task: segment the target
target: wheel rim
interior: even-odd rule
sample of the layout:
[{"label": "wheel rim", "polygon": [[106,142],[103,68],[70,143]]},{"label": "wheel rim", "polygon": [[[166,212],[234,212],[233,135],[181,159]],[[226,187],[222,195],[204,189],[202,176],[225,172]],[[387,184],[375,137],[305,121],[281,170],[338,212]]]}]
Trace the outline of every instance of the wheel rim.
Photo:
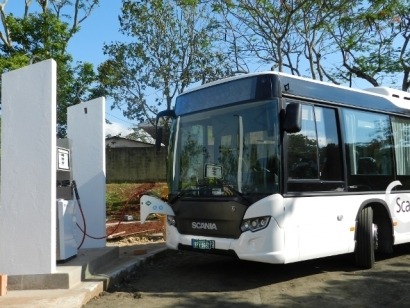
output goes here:
[{"label": "wheel rim", "polygon": [[378,248],[378,229],[377,225],[373,223],[372,226],[372,230],[374,246],[374,250],[377,250]]}]

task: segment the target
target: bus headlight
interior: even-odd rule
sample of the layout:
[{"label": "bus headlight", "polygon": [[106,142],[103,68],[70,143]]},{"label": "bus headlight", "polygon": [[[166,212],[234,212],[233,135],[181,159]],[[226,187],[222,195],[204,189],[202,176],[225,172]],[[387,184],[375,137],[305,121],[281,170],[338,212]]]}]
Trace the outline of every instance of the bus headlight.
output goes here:
[{"label": "bus headlight", "polygon": [[175,226],[176,224],[175,216],[168,215],[167,218],[167,223],[171,226]]},{"label": "bus headlight", "polygon": [[241,226],[241,231],[244,232],[249,231],[253,232],[258,231],[267,227],[269,223],[270,219],[270,216],[262,216],[264,217],[259,217],[247,219],[242,221]]}]

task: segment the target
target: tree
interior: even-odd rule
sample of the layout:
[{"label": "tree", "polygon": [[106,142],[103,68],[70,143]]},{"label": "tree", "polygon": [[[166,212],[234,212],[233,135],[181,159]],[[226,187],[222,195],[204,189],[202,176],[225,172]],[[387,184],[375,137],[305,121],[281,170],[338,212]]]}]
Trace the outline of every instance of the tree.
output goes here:
[{"label": "tree", "polygon": [[246,58],[253,57],[258,59],[261,64],[270,64],[272,69],[276,69],[281,72],[287,70],[296,75],[300,75],[300,58],[303,54],[303,48],[305,41],[294,26],[301,21],[301,10],[312,2],[307,0],[299,1],[260,1],[240,0],[236,1],[224,0],[220,0],[216,6],[217,11],[224,12],[226,27],[227,31],[237,34],[236,48],[241,54],[240,58]]},{"label": "tree", "polygon": [[292,18],[292,26],[297,36],[301,38],[301,45],[302,49],[300,53],[300,62],[307,61],[301,65],[304,69],[300,70],[302,75],[306,74],[314,79],[325,80],[330,80],[335,83],[340,83],[329,74],[328,60],[336,51],[330,35],[326,30],[327,23],[332,21],[334,17],[338,15],[340,11],[343,11],[354,3],[350,0],[345,0],[333,2],[331,7],[326,1],[319,0],[317,1],[307,1],[302,4]]},{"label": "tree", "polygon": [[[54,1],[40,0],[36,1],[40,8],[39,12],[30,13],[32,0],[25,0],[25,8],[23,17],[16,17],[11,14],[6,14],[5,8],[8,1],[4,0],[0,5],[0,14],[4,31],[0,32],[0,72],[2,73],[22,67],[32,63],[51,58],[57,62],[57,111],[58,137],[64,137],[66,133],[66,117],[67,107],[89,98],[93,95],[91,91],[92,83],[97,79],[91,63],[81,63],[73,64],[71,55],[66,52],[69,41],[79,30],[80,23],[84,21],[98,4],[100,0],[76,0],[73,5],[69,0]],[[72,9],[72,15],[66,14]]]},{"label": "tree", "polygon": [[[122,11],[120,18],[120,32],[127,37],[127,42],[114,42],[105,46],[105,52],[110,58],[99,67],[100,81],[107,95],[114,98],[113,108],[126,104],[124,115],[131,119],[136,119],[141,122],[148,120],[153,124],[153,116],[157,113],[160,106],[170,109],[175,96],[183,91],[190,85],[197,83],[204,83],[231,74],[231,68],[224,53],[218,44],[222,43],[219,37],[219,27],[206,4],[202,4],[197,1],[177,1],[167,0],[135,1],[123,0]],[[148,96],[155,92],[155,98],[151,102]]]},{"label": "tree", "polygon": [[328,30],[339,49],[342,59],[343,69],[336,74],[339,78],[351,81],[352,76],[364,79],[372,85],[377,86],[384,84],[393,85],[397,84],[399,74],[403,73],[403,77],[399,87],[406,92],[410,86],[410,48],[409,44],[410,36],[410,2],[405,0],[384,1],[376,0],[367,2],[360,1],[350,10],[342,12],[333,22]]},{"label": "tree", "polygon": [[[345,0],[332,1],[324,0],[295,1],[291,0],[272,1],[228,0],[219,0],[214,6],[224,21],[226,31],[230,34],[231,49],[235,50],[239,58],[255,58],[259,60],[259,66],[269,66],[276,70],[337,83],[352,83],[352,78],[364,80],[375,86],[383,84],[391,86],[398,82],[402,90],[408,90],[410,83],[410,4],[409,0],[396,0],[390,1],[374,0],[370,1],[356,0],[349,1]],[[401,82],[397,80],[402,73],[403,78]]]},{"label": "tree", "polygon": [[302,75],[317,79],[323,80],[329,77],[322,63],[327,54],[335,53],[329,35],[324,29],[323,23],[332,20],[332,16],[336,15],[346,7],[351,5],[352,1],[341,0],[328,5],[323,0],[281,1],[219,0],[216,6],[216,12],[223,12],[227,32],[235,33],[235,47],[241,58],[257,58],[260,65],[269,66],[272,70],[285,71],[295,75]]}]

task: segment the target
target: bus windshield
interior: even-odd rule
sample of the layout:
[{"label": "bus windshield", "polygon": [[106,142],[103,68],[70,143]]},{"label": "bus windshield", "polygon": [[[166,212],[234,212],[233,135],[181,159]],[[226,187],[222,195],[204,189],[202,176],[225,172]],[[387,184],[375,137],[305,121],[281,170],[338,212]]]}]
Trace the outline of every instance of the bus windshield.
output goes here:
[{"label": "bus windshield", "polygon": [[170,180],[171,195],[188,196],[225,196],[230,195],[253,196],[269,195],[278,192],[279,175],[279,126],[277,101],[263,101],[237,105],[181,116],[174,123],[171,138],[171,145],[169,153],[171,165]]}]

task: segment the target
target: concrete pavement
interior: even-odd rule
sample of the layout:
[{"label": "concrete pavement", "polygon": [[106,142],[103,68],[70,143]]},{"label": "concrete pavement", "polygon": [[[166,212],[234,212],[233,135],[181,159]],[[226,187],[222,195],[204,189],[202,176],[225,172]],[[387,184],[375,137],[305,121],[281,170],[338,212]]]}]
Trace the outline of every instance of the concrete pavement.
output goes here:
[{"label": "concrete pavement", "polygon": [[149,242],[130,246],[108,246],[104,248],[84,249],[80,249],[77,256],[71,260],[63,264],[57,266],[57,273],[48,275],[12,276],[8,277],[8,290],[6,296],[0,296],[0,307],[17,307],[21,308],[30,307],[38,307],[45,308],[49,307],[68,308],[72,308],[81,307],[89,301],[97,296],[110,287],[122,281],[126,277],[138,269],[138,267],[151,258],[156,254],[166,250],[165,242]]}]

